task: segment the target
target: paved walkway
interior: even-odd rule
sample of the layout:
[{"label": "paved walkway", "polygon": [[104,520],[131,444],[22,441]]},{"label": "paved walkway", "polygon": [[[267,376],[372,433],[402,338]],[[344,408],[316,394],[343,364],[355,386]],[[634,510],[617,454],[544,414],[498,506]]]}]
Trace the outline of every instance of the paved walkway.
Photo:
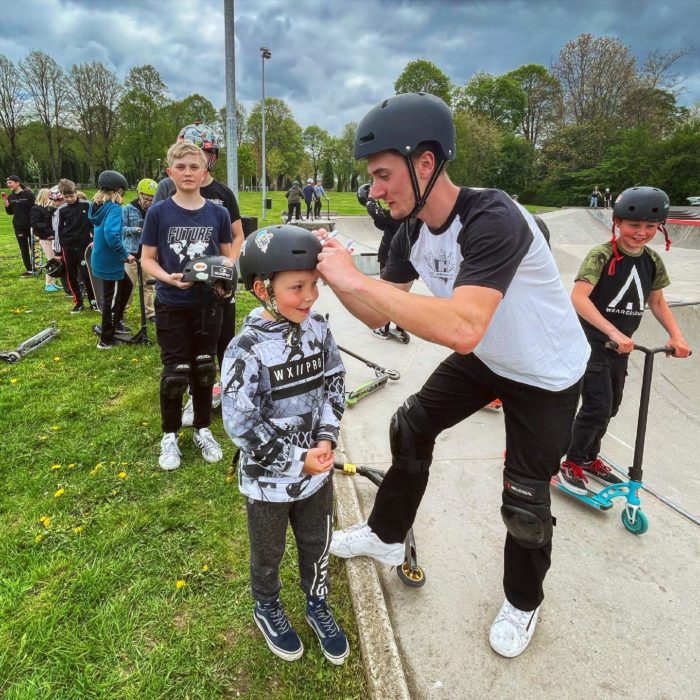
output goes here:
[{"label": "paved walkway", "polygon": [[[557,516],[552,569],[546,581],[546,596],[534,641],[521,657],[509,661],[493,653],[488,644],[488,629],[502,601],[502,550],[505,531],[499,514],[504,433],[501,414],[482,411],[438,438],[430,483],[414,528],[419,561],[426,573],[427,585],[417,590],[402,585],[393,568],[378,566],[379,598],[371,595],[374,565],[358,559],[350,567],[362,637],[371,640],[364,650],[373,688],[384,697],[441,698],[589,698],[594,697],[697,698],[700,671],[700,528],[648,494],[641,497],[651,525],[646,535],[632,536],[621,525],[619,500],[612,511],[600,513],[559,492],[553,494],[553,512]],[[344,448],[351,462],[389,468],[388,422],[398,405],[419,387],[448,350],[413,337],[409,346],[377,338],[344,310],[330,290],[324,287],[317,308],[328,312],[338,344],[402,373],[402,378],[347,410],[343,423]],[[658,359],[652,396],[645,460],[645,482],[696,515],[700,515],[700,416],[700,375],[695,357],[685,361]],[[609,239],[609,229],[585,210],[563,210],[544,215],[552,235],[553,249],[566,286],[570,287],[581,257],[593,244]],[[612,423],[603,450],[624,466],[631,464],[642,358],[632,357],[624,407]],[[679,248],[664,254],[673,284],[667,296],[680,300],[700,300],[700,251]],[[364,478],[337,475],[340,520],[346,525],[354,487],[366,517],[377,489]],[[379,233],[366,218],[337,219],[337,230],[371,249],[378,246]],[[691,345],[700,353],[700,308],[685,305],[674,310]],[[642,344],[664,344],[665,334],[649,313],[636,337]],[[345,357],[349,387],[373,377],[373,372],[356,360]]]}]

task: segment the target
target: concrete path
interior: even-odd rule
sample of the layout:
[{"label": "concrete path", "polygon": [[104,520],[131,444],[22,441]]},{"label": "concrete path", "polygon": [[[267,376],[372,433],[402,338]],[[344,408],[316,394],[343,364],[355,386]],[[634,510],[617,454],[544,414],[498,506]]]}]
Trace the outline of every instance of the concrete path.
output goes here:
[{"label": "concrete path", "polygon": [[[355,566],[348,568],[361,610],[365,598],[369,609],[358,615],[362,635],[375,639],[364,651],[376,697],[406,697],[398,660],[411,698],[589,698],[594,697],[697,698],[700,683],[700,528],[647,493],[641,498],[650,522],[649,532],[639,537],[626,532],[620,520],[621,503],[606,513],[595,511],[558,491],[553,494],[553,512],[557,517],[552,568],[545,584],[546,598],[532,645],[520,658],[510,660],[499,657],[488,647],[488,629],[502,602],[502,550],[505,531],[499,514],[504,433],[501,414],[482,411],[438,438],[429,486],[414,527],[419,561],[428,581],[422,589],[403,586],[393,568],[377,566],[384,601],[372,597],[371,578]],[[700,400],[700,372],[696,361],[700,350],[700,308],[682,305],[674,310],[696,356],[684,362],[659,358],[653,387],[645,459],[645,482],[695,515],[700,515]],[[346,411],[342,430],[346,455],[353,462],[387,469],[389,465],[388,423],[399,404],[419,388],[448,350],[413,337],[409,345],[379,339],[346,312],[329,289],[324,287],[316,308],[328,313],[338,343],[383,365],[400,370],[403,377]],[[570,287],[582,257],[592,245],[609,239],[609,228],[585,210],[564,210],[543,215],[552,233],[552,246],[566,286]],[[632,358],[623,410],[612,422],[604,444],[605,453],[626,467],[631,464],[640,382],[641,356]],[[666,296],[679,302],[700,300],[700,251],[679,248],[663,254],[673,283]],[[340,522],[347,524],[348,481],[353,483],[366,518],[377,490],[365,478],[337,475]],[[337,230],[362,244],[364,251],[378,247],[379,233],[367,218],[337,219]],[[641,344],[663,345],[666,334],[649,313],[636,337]],[[355,359],[345,356],[349,388],[373,377],[373,372]],[[384,621],[384,608],[395,638],[383,645],[384,655],[372,652]],[[396,694],[380,684],[384,667]]]}]

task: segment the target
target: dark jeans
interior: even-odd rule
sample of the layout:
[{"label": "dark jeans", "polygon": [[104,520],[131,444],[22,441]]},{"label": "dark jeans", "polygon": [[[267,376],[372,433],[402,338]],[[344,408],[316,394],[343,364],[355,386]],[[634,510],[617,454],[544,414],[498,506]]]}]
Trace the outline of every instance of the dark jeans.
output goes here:
[{"label": "dark jeans", "polygon": [[[222,319],[222,306],[217,304],[204,311],[201,304],[179,306],[165,305],[155,299],[155,318],[157,337],[161,353],[161,361],[164,367],[188,363],[191,368],[195,367],[197,355],[205,354],[215,357]],[[211,424],[212,398],[212,383],[204,385],[190,372],[190,381],[194,412],[193,426],[197,429],[207,427]],[[161,408],[162,429],[164,433],[177,432],[181,427],[182,397],[170,398],[165,390],[161,378],[160,404]]]},{"label": "dark jeans", "polygon": [[628,365],[629,355],[607,350],[598,343],[591,343],[591,355],[584,375],[581,406],[575,419],[572,432],[572,437],[567,452],[568,459],[579,464],[592,461],[598,457],[602,439],[606,432],[610,419],[616,415],[622,400]]},{"label": "dark jeans", "polygon": [[217,356],[220,370],[222,365],[224,354],[231,340],[235,336],[236,313],[236,306],[235,297],[231,297],[233,298],[223,305],[223,312],[221,329],[217,345]]},{"label": "dark jeans", "polygon": [[279,567],[285,548],[287,525],[291,524],[297,546],[298,562],[300,573],[300,586],[307,596],[325,597],[330,589],[328,570],[329,549],[332,530],[333,489],[332,477],[319,490],[307,498],[296,501],[281,503],[258,501],[250,499],[246,500],[250,551],[251,590],[255,600],[261,602],[274,602],[278,597],[282,586],[279,575]]},{"label": "dark jeans", "polygon": [[95,298],[92,286],[86,266],[83,264],[84,258],[84,251],[81,249],[72,249],[63,247],[61,252],[66,270],[66,279],[75,304],[82,304],[83,298],[80,286],[80,280],[84,283],[89,300],[93,301]]},{"label": "dark jeans", "polygon": [[311,200],[307,201],[305,199],[306,209],[306,218],[308,221],[311,217],[313,212],[312,211],[312,202]]},{"label": "dark jeans", "polygon": [[20,249],[22,260],[25,267],[25,271],[32,271],[33,268],[30,251],[30,228],[15,228],[14,230],[18,245]]},{"label": "dark jeans", "polygon": [[[415,397],[429,418],[414,437],[415,457],[422,460],[431,459],[435,440],[442,431],[457,424],[496,398],[500,398],[503,403],[506,437],[506,452],[505,467],[514,477],[523,476],[539,480],[549,488],[549,480],[557,471],[568,442],[579,395],[579,382],[560,392],[548,391],[506,379],[495,374],[473,354],[464,356],[454,353],[440,364]],[[399,467],[392,448],[393,462],[379,489],[369,521],[370,527],[385,542],[402,542],[413,522],[428,482],[428,468],[414,472]],[[542,583],[551,564],[551,542],[538,549],[524,548],[507,532],[504,553],[504,588],[507,599],[520,610],[534,610],[544,598]],[[411,460],[402,460],[402,466]]]},{"label": "dark jeans", "polygon": [[129,277],[125,275],[123,279],[119,280],[103,280],[103,297],[101,301],[102,309],[101,342],[108,344],[112,342],[114,338],[116,325],[122,320],[126,304],[132,292],[133,286]]},{"label": "dark jeans", "polygon": [[301,205],[299,201],[295,203],[288,203],[288,222],[301,219]]},{"label": "dark jeans", "polygon": [[320,199],[316,199],[314,202],[314,214],[315,218],[320,218],[322,203]]}]

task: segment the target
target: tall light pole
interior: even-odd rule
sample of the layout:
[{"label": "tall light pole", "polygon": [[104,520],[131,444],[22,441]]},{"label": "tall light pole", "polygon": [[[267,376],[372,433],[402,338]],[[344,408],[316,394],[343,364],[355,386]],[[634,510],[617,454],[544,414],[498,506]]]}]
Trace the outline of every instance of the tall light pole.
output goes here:
[{"label": "tall light pole", "polygon": [[224,0],[225,30],[226,87],[226,125],[227,181],[234,194],[238,198],[238,168],[237,145],[237,134],[238,130],[236,113],[235,66],[235,43],[234,10],[235,0]]},{"label": "tall light pole", "polygon": [[266,47],[260,47],[262,66],[262,103],[261,107],[262,119],[262,218],[263,222],[266,218],[266,140],[265,117],[266,108],[265,99],[265,60],[271,58],[271,51]]}]

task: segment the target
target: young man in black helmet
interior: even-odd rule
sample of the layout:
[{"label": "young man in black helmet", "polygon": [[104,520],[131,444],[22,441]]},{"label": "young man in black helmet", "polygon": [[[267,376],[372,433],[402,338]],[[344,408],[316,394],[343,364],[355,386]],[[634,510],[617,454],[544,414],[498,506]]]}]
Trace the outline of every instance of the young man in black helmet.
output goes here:
[{"label": "young man in black helmet", "polygon": [[228,347],[222,369],[223,399],[222,413],[225,429],[240,450],[238,477],[240,491],[246,498],[250,547],[251,588],[255,602],[254,618],[273,654],[292,662],[303,654],[303,644],[281,607],[279,570],[288,524],[292,526],[297,546],[302,588],[307,596],[306,618],[319,640],[324,655],[332,664],[342,664],[350,651],[346,636],[336,623],[326,601],[329,590],[328,555],[332,530],[333,492],[333,456],[344,407],[344,367],[325,318],[311,309],[318,296],[316,265],[321,246],[315,235],[298,226],[278,225],[258,230],[246,239],[240,259],[241,276],[247,289],[257,297],[263,306],[249,313],[241,330]]},{"label": "young man in black helmet", "polygon": [[[599,450],[610,419],[616,415],[622,400],[629,356],[634,347],[632,336],[641,322],[646,304],[669,335],[667,346],[674,349],[673,357],[684,358],[690,354],[690,349],[664,297],[663,288],[671,284],[661,256],[647,245],[661,228],[666,240],[666,250],[671,245],[664,225],[668,214],[669,200],[665,192],[653,187],[641,186],[623,190],[614,204],[611,242],[593,247],[585,257],[577,275],[571,299],[578,314],[591,347],[591,354],[583,381],[582,402],[575,420],[566,460],[562,463],[559,478],[563,486],[574,493],[586,495],[588,476],[604,485],[619,483],[619,479],[599,457]],[[605,349],[607,340],[617,343],[617,350]]]},{"label": "young man in black helmet", "polygon": [[[366,555],[395,566],[403,561],[403,540],[412,524],[427,484],[435,440],[442,431],[460,422],[497,397],[503,402],[507,443],[501,513],[507,530],[504,555],[504,602],[490,630],[490,644],[497,653],[511,658],[523,652],[532,638],[543,596],[543,581],[551,563],[552,516],[550,510],[550,481],[566,448],[589,348],[542,232],[530,215],[499,190],[456,187],[444,171],[444,164],[455,157],[455,132],[449,108],[439,98],[419,92],[394,96],[373,108],[360,122],[355,137],[355,159],[366,159],[373,184],[369,196],[386,201],[393,218],[417,221],[404,227],[394,236],[382,281],[363,276],[354,266],[350,255],[334,239],[326,239],[317,269],[346,307],[369,327],[376,328],[390,320],[421,337],[456,351],[440,364],[419,392],[407,399],[390,421],[392,465],[379,489],[368,523],[335,533],[330,552],[342,557]],[[412,282],[420,276],[437,298],[409,293]]]}]

